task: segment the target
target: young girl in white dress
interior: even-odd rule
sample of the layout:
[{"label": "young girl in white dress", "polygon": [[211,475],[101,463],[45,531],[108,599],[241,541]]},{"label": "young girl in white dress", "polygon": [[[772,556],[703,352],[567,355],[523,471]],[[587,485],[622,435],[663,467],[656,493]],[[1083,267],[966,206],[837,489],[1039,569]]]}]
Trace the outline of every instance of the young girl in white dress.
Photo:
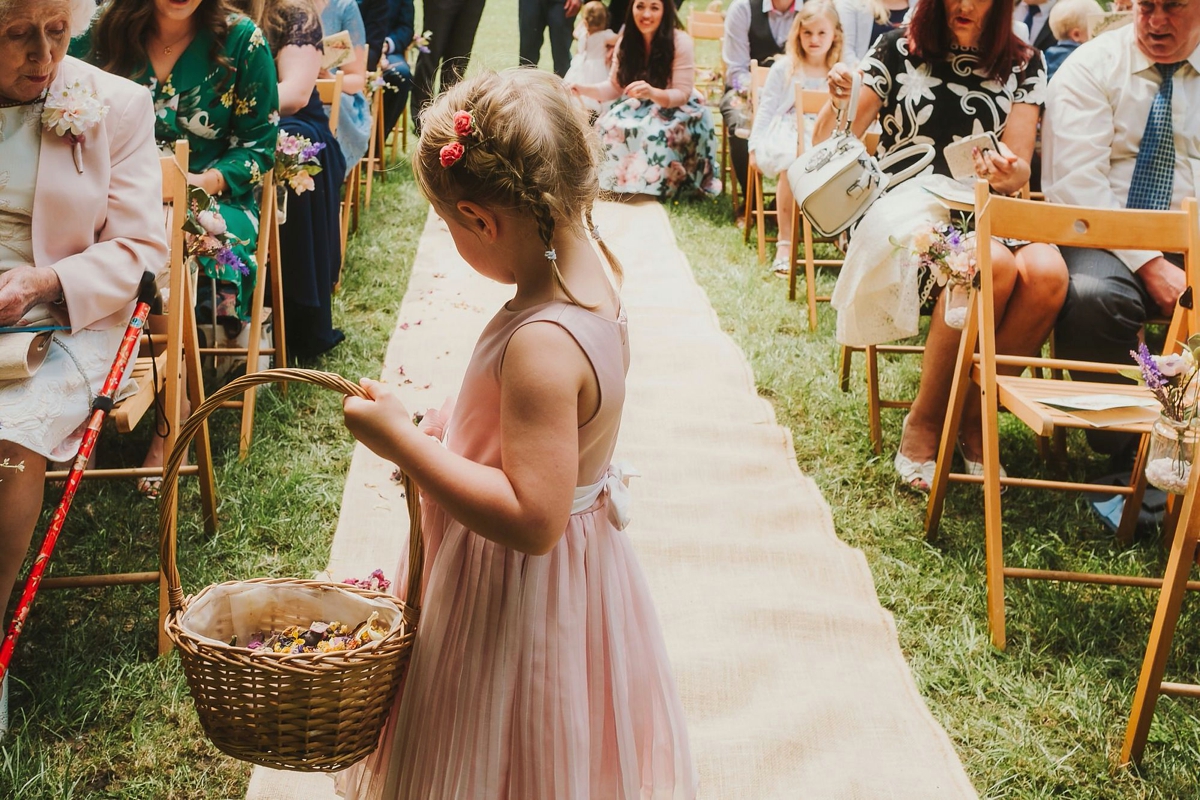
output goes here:
[{"label": "young girl in white dress", "polygon": [[[577,49],[564,79],[569,84],[589,85],[602,82],[608,79],[611,66],[611,52],[619,34],[609,29],[609,20],[607,8],[600,0],[590,0],[581,7],[575,30]],[[589,111],[598,114],[606,110],[611,102],[602,103],[591,98],[579,97],[583,104]]]},{"label": "young girl in white dress", "polygon": [[[831,0],[808,0],[797,14],[788,35],[785,54],[776,60],[760,93],[748,145],[751,160],[767,178],[780,177],[776,202],[779,230],[776,255],[770,269],[778,275],[788,274],[788,256],[793,232],[791,228],[794,199],[784,173],[796,158],[798,131],[795,103],[795,86],[798,82],[807,90],[827,90],[826,79],[829,69],[842,58],[843,33],[837,12]],[[804,143],[806,150],[811,144],[811,124],[816,117],[806,114]]]}]

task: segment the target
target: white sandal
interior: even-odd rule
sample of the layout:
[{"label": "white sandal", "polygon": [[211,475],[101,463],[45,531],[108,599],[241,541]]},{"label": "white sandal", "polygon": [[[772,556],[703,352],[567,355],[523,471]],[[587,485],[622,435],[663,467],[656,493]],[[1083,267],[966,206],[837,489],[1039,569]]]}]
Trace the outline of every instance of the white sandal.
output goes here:
[{"label": "white sandal", "polygon": [[[900,477],[901,482],[908,488],[919,493],[926,494],[930,491],[936,470],[936,460],[931,460],[920,462],[916,461],[906,456],[898,449],[893,464]],[[902,423],[902,441],[906,429],[908,417],[907,414]]]},{"label": "white sandal", "polygon": [[894,466],[900,477],[901,482],[908,488],[926,495],[931,489],[936,469],[936,461],[918,462],[910,459],[898,450],[894,460]]},{"label": "white sandal", "polygon": [[773,274],[779,277],[787,277],[790,273],[791,268],[790,259],[790,242],[785,240],[781,242],[777,242],[776,256],[771,265],[771,270]]}]

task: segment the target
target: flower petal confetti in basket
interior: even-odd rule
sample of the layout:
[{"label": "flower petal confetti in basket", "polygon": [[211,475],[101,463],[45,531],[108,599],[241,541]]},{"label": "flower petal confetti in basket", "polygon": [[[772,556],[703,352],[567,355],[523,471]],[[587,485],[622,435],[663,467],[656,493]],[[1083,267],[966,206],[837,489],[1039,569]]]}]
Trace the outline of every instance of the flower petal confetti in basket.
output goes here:
[{"label": "flower petal confetti in basket", "polygon": [[[190,442],[204,420],[226,400],[258,384],[293,381],[309,383],[348,395],[365,396],[362,388],[335,374],[299,369],[271,369],[238,378],[210,396],[184,424],[166,464],[160,507],[161,561],[168,585],[169,612],[165,625],[167,635],[178,651],[203,729],[216,747],[234,758],[278,769],[312,772],[343,770],[373,752],[412,651],[418,617],[424,555],[420,532],[420,511],[416,487],[406,475],[403,480],[410,518],[408,586],[405,600],[341,583],[292,579],[257,579],[216,584],[185,598],[176,564],[173,508],[180,466]],[[352,627],[375,614],[383,637],[348,651],[279,653],[245,647],[252,633],[336,618]]]}]

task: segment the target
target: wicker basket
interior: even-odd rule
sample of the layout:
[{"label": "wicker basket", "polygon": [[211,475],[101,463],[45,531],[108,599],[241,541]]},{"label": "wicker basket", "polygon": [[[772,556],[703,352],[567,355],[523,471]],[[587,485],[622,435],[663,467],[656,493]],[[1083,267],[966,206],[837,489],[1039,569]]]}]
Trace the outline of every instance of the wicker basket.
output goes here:
[{"label": "wicker basket", "polygon": [[[226,583],[208,587],[195,596],[184,598],[178,573],[172,509],[180,465],[190,442],[203,421],[226,400],[260,383],[296,381],[310,383],[348,395],[364,395],[362,388],[334,374],[298,369],[272,369],[240,377],[213,394],[188,418],[166,463],[160,509],[161,562],[167,580],[170,611],[165,624],[167,635],[177,648],[204,732],[218,749],[234,758],[278,769],[313,772],[342,770],[369,755],[375,748],[398,685],[408,663],[415,636],[424,557],[420,533],[420,513],[416,487],[406,475],[403,479],[410,517],[409,584],[405,603],[390,595],[325,581],[266,579]],[[267,591],[274,610],[265,623],[274,627],[311,622],[289,617],[289,599],[301,594],[333,592],[344,602],[357,602],[357,598],[393,605],[402,619],[386,637],[351,651],[301,654],[278,654],[229,645],[194,633],[180,623],[187,610],[222,591]],[[362,620],[346,619],[349,625]]]}]

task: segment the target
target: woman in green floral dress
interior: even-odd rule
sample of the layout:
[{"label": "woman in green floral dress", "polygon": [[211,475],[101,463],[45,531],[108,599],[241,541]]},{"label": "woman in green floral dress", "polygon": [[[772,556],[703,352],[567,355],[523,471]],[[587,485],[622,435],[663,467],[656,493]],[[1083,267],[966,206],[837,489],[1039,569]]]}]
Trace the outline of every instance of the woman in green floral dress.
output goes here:
[{"label": "woman in green floral dress", "polygon": [[189,183],[203,187],[217,199],[230,232],[244,243],[233,249],[242,265],[200,258],[205,274],[219,281],[215,313],[231,337],[248,320],[257,265],[254,254],[258,243],[259,207],[254,190],[273,165],[279,115],[275,64],[262,32],[250,19],[231,11],[225,0],[193,0],[185,7],[154,0],[125,0],[107,3],[88,35],[76,41],[71,49],[98,66],[147,86],[153,94],[156,117],[156,137],[165,147],[184,137],[190,144]]}]

